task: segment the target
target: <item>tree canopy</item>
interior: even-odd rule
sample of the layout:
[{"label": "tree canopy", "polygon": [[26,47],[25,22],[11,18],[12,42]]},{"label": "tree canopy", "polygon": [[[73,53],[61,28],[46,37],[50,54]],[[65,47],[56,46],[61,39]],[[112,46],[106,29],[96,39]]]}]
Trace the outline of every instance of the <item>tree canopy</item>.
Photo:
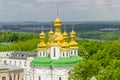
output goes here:
[{"label": "tree canopy", "polygon": [[108,43],[104,44],[104,49],[102,50],[98,50],[97,53],[96,53],[92,55],[91,56],[88,60],[86,59],[82,60],[84,61],[78,62],[78,63],[71,72],[70,75],[70,80],[90,80],[90,78],[94,76],[98,79],[96,80],[120,80],[120,55],[119,57],[120,53],[120,40],[116,40],[118,41],[113,41],[112,43]]}]

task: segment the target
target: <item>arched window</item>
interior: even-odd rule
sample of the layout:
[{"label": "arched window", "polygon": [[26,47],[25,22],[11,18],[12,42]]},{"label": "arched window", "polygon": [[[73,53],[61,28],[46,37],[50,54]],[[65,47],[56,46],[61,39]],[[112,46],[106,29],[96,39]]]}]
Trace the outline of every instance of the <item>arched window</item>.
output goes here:
[{"label": "arched window", "polygon": [[66,52],[66,56],[68,56],[68,52]]},{"label": "arched window", "polygon": [[11,74],[9,80],[12,80]]},{"label": "arched window", "polygon": [[74,50],[74,55],[76,55],[76,50]]},{"label": "arched window", "polygon": [[6,77],[2,77],[2,80],[6,80]]},{"label": "arched window", "polygon": [[7,61],[4,61],[4,64],[7,64]]},{"label": "arched window", "polygon": [[54,57],[57,55],[55,53],[56,51],[55,47],[53,51],[54,51]]},{"label": "arched window", "polygon": [[45,56],[45,52],[43,52],[43,56]]},{"label": "arched window", "polygon": [[19,80],[19,76],[20,77],[18,73],[18,80]]},{"label": "arched window", "polygon": [[14,80],[17,80],[15,78],[16,76],[14,74]]},{"label": "arched window", "polygon": [[63,51],[63,56],[65,56],[64,52]]},{"label": "arched window", "polygon": [[40,51],[40,55],[41,57],[41,53]]},{"label": "arched window", "polygon": [[72,56],[72,52],[71,50],[71,54]]},{"label": "arched window", "polygon": [[41,79],[40,75],[38,80],[42,80]]},{"label": "arched window", "polygon": [[60,78],[59,76],[59,80],[62,80],[61,76]]}]

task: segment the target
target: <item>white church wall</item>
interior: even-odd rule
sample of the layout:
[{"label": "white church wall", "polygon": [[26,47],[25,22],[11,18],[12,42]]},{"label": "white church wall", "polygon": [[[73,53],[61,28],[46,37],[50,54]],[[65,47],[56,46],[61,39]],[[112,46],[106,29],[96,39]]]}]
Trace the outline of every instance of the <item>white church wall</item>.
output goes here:
[{"label": "white church wall", "polygon": [[58,46],[51,46],[50,49],[50,58],[53,59],[58,59],[60,56],[60,47]]},{"label": "white church wall", "polygon": [[52,80],[68,80],[69,74],[68,76],[69,71],[73,69],[72,65],[71,67],[53,67],[52,72],[52,74],[54,74],[52,78]]},{"label": "white church wall", "polygon": [[[42,67],[37,67],[33,68],[31,74],[32,72],[31,77],[32,80],[51,80],[51,69],[48,65],[48,67],[42,66],[44,67],[40,66]],[[41,79],[39,79],[39,78],[40,78]]]}]

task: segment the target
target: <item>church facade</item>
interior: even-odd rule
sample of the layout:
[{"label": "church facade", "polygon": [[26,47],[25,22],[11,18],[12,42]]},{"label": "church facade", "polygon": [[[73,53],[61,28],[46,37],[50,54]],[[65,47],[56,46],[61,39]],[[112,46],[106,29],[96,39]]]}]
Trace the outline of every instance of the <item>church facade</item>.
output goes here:
[{"label": "church facade", "polygon": [[63,34],[61,31],[62,23],[62,22],[57,14],[57,18],[54,21],[54,26],[55,30],[53,33],[52,28],[52,26],[48,34],[49,38],[48,37],[48,42],[46,42],[46,35],[43,30],[43,28],[42,27],[42,32],[40,34],[40,43],[38,44],[37,51],[38,49],[37,57],[32,60],[31,65],[31,79],[34,80],[68,80],[70,70],[72,70],[74,66],[78,61],[82,60],[82,58],[78,56],[78,44],[75,39],[76,38],[76,34],[74,30],[74,28],[72,25],[72,29],[70,33],[70,40],[68,43],[68,33],[66,32],[66,28],[65,26]]}]

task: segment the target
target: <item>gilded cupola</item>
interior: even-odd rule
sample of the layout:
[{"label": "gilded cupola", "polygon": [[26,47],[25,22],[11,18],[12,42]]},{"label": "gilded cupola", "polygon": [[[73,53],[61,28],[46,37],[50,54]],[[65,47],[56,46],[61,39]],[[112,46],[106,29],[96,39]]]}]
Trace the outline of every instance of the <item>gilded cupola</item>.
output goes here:
[{"label": "gilded cupola", "polygon": [[40,50],[46,50],[47,48],[47,46],[45,42],[46,36],[43,30],[43,26],[42,29],[42,30],[40,34],[40,43],[38,45],[37,49]]},{"label": "gilded cupola", "polygon": [[75,39],[76,38],[76,34],[74,30],[74,26],[72,26],[72,30],[70,34],[71,41],[70,42],[70,48],[78,48],[78,44]]},{"label": "gilded cupola", "polygon": [[63,37],[64,41],[61,47],[61,50],[69,50],[70,46],[69,48],[68,37],[68,33],[66,31],[66,26],[64,26],[64,30]]},{"label": "gilded cupola", "polygon": [[57,17],[54,21],[55,32],[54,35],[54,42],[58,44],[60,47],[62,45],[63,41],[63,37],[61,31],[62,22],[61,21],[59,17],[59,11],[57,9]]}]

